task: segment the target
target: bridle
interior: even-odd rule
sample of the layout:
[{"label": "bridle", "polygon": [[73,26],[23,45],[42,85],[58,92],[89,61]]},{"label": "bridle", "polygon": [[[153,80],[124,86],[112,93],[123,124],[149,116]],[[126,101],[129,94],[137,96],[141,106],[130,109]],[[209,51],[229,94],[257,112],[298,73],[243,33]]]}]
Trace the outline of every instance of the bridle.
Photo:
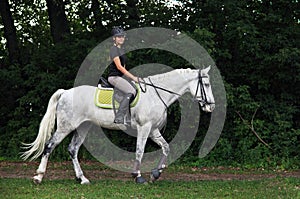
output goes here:
[{"label": "bridle", "polygon": [[[211,105],[216,103],[208,102],[207,95],[205,91],[203,82],[203,78],[208,78],[208,76],[201,76],[201,71],[199,68],[198,77],[198,81],[196,91],[194,97],[193,96],[193,101],[201,102],[202,105],[200,106],[203,107],[207,105]],[[199,96],[197,96],[199,88],[200,86],[201,100],[199,100]]]},{"label": "bridle", "polygon": [[[201,102],[201,107],[203,107],[206,105],[207,105],[216,104],[214,103],[208,102],[206,93],[205,91],[203,82],[203,78],[208,78],[208,76],[201,76],[201,71],[199,68],[198,77],[198,81],[196,90],[195,94],[193,98],[193,101]],[[141,91],[145,93],[147,90],[146,85],[153,87],[156,92],[156,93],[166,108],[168,107],[160,95],[158,91],[158,89],[169,93],[175,95],[181,96],[181,94],[179,94],[170,90],[154,85],[149,76],[148,79],[150,83],[144,82],[146,81],[142,78],[139,78],[138,81],[139,86],[141,90]],[[200,99],[199,100],[200,96],[197,96],[199,88],[200,86],[201,100]],[[142,84],[144,84],[144,88],[143,89]],[[141,79],[142,81],[139,80]]]}]

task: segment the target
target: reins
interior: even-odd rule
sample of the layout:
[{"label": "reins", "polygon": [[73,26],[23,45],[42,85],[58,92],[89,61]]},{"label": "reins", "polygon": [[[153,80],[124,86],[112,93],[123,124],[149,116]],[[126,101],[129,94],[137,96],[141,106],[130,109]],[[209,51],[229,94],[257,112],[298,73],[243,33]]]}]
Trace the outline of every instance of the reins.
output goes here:
[{"label": "reins", "polygon": [[[164,105],[166,109],[164,110],[166,111],[168,107],[167,105],[162,98],[158,91],[159,90],[161,90],[169,93],[175,95],[180,96],[182,95],[175,92],[164,88],[159,86],[154,85],[150,77],[148,77],[148,79],[150,83],[147,83],[143,78],[139,78],[138,80],[138,84],[142,92],[145,93],[147,90],[147,86],[149,86],[153,87],[157,95],[161,101]],[[202,79],[205,78],[209,78],[205,76],[203,77],[201,76],[201,72],[199,69],[197,86],[195,94],[193,97],[193,101],[200,101],[200,100],[196,98],[199,96],[197,96],[199,88],[200,86],[200,93],[202,97],[201,101],[202,103],[202,107],[208,104],[214,104],[209,102],[208,102]],[[165,124],[163,132],[164,132],[166,128],[166,124]],[[144,89],[142,85],[142,83],[144,85]],[[143,81],[140,81],[141,80]]]},{"label": "reins", "polygon": [[[150,83],[145,82],[143,78],[142,80],[144,81],[142,83],[139,78],[138,81],[139,79],[138,83],[141,89],[141,91],[145,93],[146,91],[146,87],[147,85],[153,87],[160,100],[161,100],[166,108],[168,107],[160,95],[157,89],[167,92],[171,94],[181,96],[181,94],[179,94],[170,90],[154,85],[150,77],[148,77],[148,79]],[[141,83],[145,85],[144,90],[142,87]]]},{"label": "reins", "polygon": [[[142,79],[143,81],[141,82],[139,77],[139,79],[138,83],[140,87],[142,92],[145,93],[147,89],[146,88],[147,85],[153,87],[153,88],[162,90],[166,92],[168,92],[175,95],[181,96],[181,95],[177,93],[161,87],[154,85],[151,80],[149,76],[148,78],[150,83],[145,82],[143,78]],[[144,84],[145,86],[145,88],[143,89],[141,84]]]},{"label": "reins", "polygon": [[[174,92],[158,86],[155,86],[152,81],[150,77],[148,77],[148,79],[150,83],[150,84],[145,82],[143,78],[143,84],[145,85],[145,89],[142,88],[141,83],[139,80],[138,83],[141,89],[141,91],[145,93],[146,91],[146,85],[151,86],[153,87],[157,95],[164,105],[165,106],[165,110],[166,112],[168,107],[167,105],[162,98],[159,93],[157,89],[159,89],[172,94],[176,95],[181,96],[180,94]],[[165,131],[167,126],[167,119],[166,122],[164,125],[162,132],[162,135]]]},{"label": "reins", "polygon": [[[167,108],[167,106],[165,102],[163,100],[158,91],[158,89],[175,95],[181,96],[181,94],[179,94],[170,90],[154,85],[149,76],[148,79],[150,83],[145,82],[145,81],[142,77],[142,81],[141,82],[139,77],[138,82],[138,83],[141,90],[144,94],[147,90],[147,87],[145,86],[149,86],[153,87],[160,100],[161,100],[165,107]],[[197,99],[197,96],[199,88],[200,86],[200,92],[203,99],[201,101],[204,104],[201,106],[204,106],[208,104],[214,104],[209,102],[208,102],[206,93],[204,87],[202,79],[204,78],[208,78],[206,76],[202,77],[201,75],[201,71],[199,70],[198,76],[198,80],[197,85],[196,92],[193,98],[193,101],[199,101],[201,100]],[[144,88],[143,89],[142,84],[144,84]]]},{"label": "reins", "polygon": [[[163,103],[167,110],[168,105],[167,107],[167,105],[162,98],[159,93],[157,89],[158,89],[153,83],[150,78],[149,76],[148,80],[149,79],[150,84],[154,89],[155,90],[157,95],[158,95],[159,98]],[[171,92],[173,91],[169,91],[167,92]],[[166,91],[166,89],[163,90]]]}]

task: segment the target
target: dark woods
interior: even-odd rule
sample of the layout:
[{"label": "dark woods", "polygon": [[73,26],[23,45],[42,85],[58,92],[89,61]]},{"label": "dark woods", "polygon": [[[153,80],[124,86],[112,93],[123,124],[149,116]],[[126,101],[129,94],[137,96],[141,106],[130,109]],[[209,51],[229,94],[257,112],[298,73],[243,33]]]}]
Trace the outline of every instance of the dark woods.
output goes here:
[{"label": "dark woods", "polygon": [[[49,98],[56,89],[63,88],[67,89],[73,86],[77,72],[83,60],[95,46],[110,36],[112,26],[121,25],[126,29],[151,26],[178,30],[187,34],[201,44],[214,59],[225,81],[227,96],[227,118],[220,140],[208,156],[202,159],[198,159],[198,153],[211,115],[203,113],[197,137],[190,148],[179,161],[192,162],[195,166],[212,165],[223,165],[253,167],[269,167],[290,168],[299,167],[299,141],[300,137],[299,122],[299,104],[300,88],[299,84],[300,58],[300,49],[299,2],[295,0],[282,0],[272,1],[268,0],[238,1],[234,0],[222,1],[194,1],[178,0],[173,6],[169,1],[103,0],[64,1],[60,0],[33,1],[0,0],[0,63],[1,101],[0,112],[1,116],[0,127],[0,159],[18,159],[21,142],[32,142],[37,134],[39,123],[45,112]],[[189,67],[185,61],[170,53],[153,50],[142,50],[129,53],[130,67],[156,62],[176,68]],[[176,104],[169,108],[168,125],[164,136],[170,141],[175,136],[180,120],[180,107]],[[110,139],[121,147],[134,151],[135,139],[126,135],[120,137],[120,132],[106,132]],[[63,142],[52,158],[63,159],[69,158],[66,150],[68,143]],[[91,158],[84,149],[81,153],[81,158]],[[147,150],[156,150],[156,145],[150,142]],[[257,138],[254,131],[270,146],[269,148]]]}]

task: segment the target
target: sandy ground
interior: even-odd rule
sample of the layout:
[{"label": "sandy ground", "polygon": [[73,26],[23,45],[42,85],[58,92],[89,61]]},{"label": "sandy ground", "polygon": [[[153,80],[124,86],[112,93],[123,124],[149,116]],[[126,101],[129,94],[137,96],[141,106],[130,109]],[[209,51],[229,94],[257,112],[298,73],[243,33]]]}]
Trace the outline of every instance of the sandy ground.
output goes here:
[{"label": "sandy ground", "polygon": [[[300,178],[300,170],[292,171],[264,171],[262,170],[242,171],[238,168],[226,168],[222,167],[212,168],[200,168],[186,167],[183,169],[165,169],[162,174],[159,180],[178,181],[192,181],[215,180],[255,180],[279,177],[296,177]],[[127,181],[132,181],[130,173],[123,172],[107,168],[102,164],[98,162],[84,161],[81,164],[86,177],[91,180],[103,180],[107,179]],[[29,179],[33,177],[37,168],[38,168],[39,162],[20,162],[0,161],[0,178],[27,178]],[[75,175],[71,161],[64,162],[49,162],[45,177],[50,180],[59,179],[74,179]],[[146,173],[142,175],[147,178],[150,173]]]}]

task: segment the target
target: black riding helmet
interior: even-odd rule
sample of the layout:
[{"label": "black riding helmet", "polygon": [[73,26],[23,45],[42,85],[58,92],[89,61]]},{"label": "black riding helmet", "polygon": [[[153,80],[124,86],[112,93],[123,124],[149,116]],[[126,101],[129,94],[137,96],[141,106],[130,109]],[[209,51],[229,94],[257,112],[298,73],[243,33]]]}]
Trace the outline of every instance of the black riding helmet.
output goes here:
[{"label": "black riding helmet", "polygon": [[112,35],[113,37],[118,36],[125,36],[125,33],[123,28],[119,26],[117,27],[113,27],[112,31]]}]

